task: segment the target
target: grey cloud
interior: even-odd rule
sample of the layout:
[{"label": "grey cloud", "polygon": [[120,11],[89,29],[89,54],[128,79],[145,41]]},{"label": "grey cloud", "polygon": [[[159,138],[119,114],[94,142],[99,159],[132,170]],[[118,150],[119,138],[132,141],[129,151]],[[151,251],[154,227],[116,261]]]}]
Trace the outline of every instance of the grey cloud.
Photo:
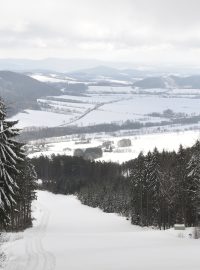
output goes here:
[{"label": "grey cloud", "polygon": [[[16,48],[23,52],[23,48],[29,49],[30,52],[41,57],[45,56],[43,48],[46,48],[46,52],[50,53],[49,57],[52,57],[51,51],[65,54],[69,53],[71,57],[91,51],[92,56],[106,58],[109,53],[113,58],[119,55],[118,51],[123,51],[127,56],[131,51],[136,49],[139,57],[144,61],[144,49],[148,53],[150,58],[153,59],[155,53],[152,48],[162,51],[166,50],[168,56],[173,49],[173,58],[180,53],[180,50],[191,50],[200,48],[200,15],[199,17],[200,4],[200,0],[108,0],[45,0],[41,1],[37,0],[15,0],[14,6],[12,10],[9,9],[9,5],[14,2],[8,0],[3,3],[4,7],[0,12],[1,19],[0,24],[0,48],[13,55],[16,53]],[[164,53],[161,57],[165,58]],[[15,26],[19,24],[19,28]],[[39,50],[35,48],[42,48]]]}]

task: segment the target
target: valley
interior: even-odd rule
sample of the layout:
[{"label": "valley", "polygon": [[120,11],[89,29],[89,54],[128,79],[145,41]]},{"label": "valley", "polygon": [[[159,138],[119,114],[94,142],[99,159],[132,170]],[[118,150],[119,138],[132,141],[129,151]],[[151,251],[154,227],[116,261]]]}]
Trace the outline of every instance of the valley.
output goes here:
[{"label": "valley", "polygon": [[[103,155],[99,160],[120,162],[120,163],[136,157],[142,151],[146,153],[156,147],[161,151],[164,149],[169,151],[178,150],[180,143],[185,147],[191,146],[199,137],[200,117],[200,108],[199,104],[200,96],[200,90],[191,88],[181,88],[180,86],[174,85],[174,81],[168,79],[168,85],[165,84],[165,88],[142,88],[134,87],[134,82],[136,78],[125,81],[115,77],[111,77],[101,85],[98,76],[93,74],[85,81],[74,73],[69,75],[65,74],[30,74],[31,77],[38,80],[52,88],[60,89],[60,94],[56,96],[47,95],[37,99],[37,105],[39,109],[27,109],[13,116],[10,120],[19,120],[17,127],[23,130],[21,134],[25,136],[27,143],[27,150],[30,156],[61,154],[73,155],[76,149],[85,149],[91,147],[98,147],[102,148],[102,144],[107,141],[112,141],[112,151],[103,150]],[[127,139],[131,139],[131,146],[118,148],[117,143],[120,139]],[[75,85],[80,85],[78,91],[70,87]],[[90,143],[85,145],[83,138],[89,139]],[[106,77],[102,75],[100,80],[105,80]],[[85,85],[85,88],[80,91],[81,85]],[[142,81],[139,77],[136,81]],[[76,141],[79,142],[77,146]]]}]

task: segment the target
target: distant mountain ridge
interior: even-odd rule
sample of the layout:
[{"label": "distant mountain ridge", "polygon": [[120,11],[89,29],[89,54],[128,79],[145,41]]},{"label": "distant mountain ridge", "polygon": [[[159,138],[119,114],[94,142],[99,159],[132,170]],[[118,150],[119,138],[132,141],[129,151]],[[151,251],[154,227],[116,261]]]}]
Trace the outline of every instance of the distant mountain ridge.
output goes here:
[{"label": "distant mountain ridge", "polygon": [[118,63],[93,59],[69,59],[51,58],[48,58],[44,59],[40,59],[36,60],[32,59],[0,59],[0,70],[9,70],[19,72],[33,71],[37,70],[44,71],[44,70],[54,72],[61,72],[63,73],[70,72],[83,69],[92,68],[93,68],[97,66],[110,66],[116,68],[121,68],[119,67],[124,66],[128,67],[133,66],[129,63]]},{"label": "distant mountain ridge", "polygon": [[[133,88],[145,89],[158,88],[166,89],[175,88],[180,88],[191,89],[200,88],[200,75],[192,75],[188,76],[174,75],[162,74],[164,75],[152,74],[149,72],[143,70],[127,69],[118,69],[106,66],[97,66],[93,68],[84,69],[66,73],[62,73],[54,72],[53,77],[54,78],[60,79],[70,83],[70,81],[76,82],[95,83],[98,85],[110,85],[115,86],[120,85],[124,85],[128,84],[133,86]],[[39,74],[43,74],[51,79],[52,79],[52,75],[51,72],[44,71]],[[28,75],[33,77],[34,73],[31,74],[27,72]],[[66,75],[68,79],[66,79]]]},{"label": "distant mountain ridge", "polygon": [[98,82],[99,81],[110,82],[108,81],[116,80],[124,82],[127,81],[127,83],[133,84],[133,87],[137,87],[142,89],[161,88],[165,89],[170,88],[184,88],[188,89],[193,88],[200,88],[200,75],[190,75],[186,76],[176,75],[168,75],[166,74],[162,75],[154,74],[149,71],[134,69],[118,69],[105,66],[96,66],[98,67],[81,70],[75,71],[67,74],[77,80],[94,81]]},{"label": "distant mountain ridge", "polygon": [[60,58],[55,58],[33,59],[21,59],[9,58],[1,59],[0,57],[0,70],[7,70],[19,72],[23,72],[46,71],[53,72],[70,73],[74,71],[79,71],[81,70],[94,68],[100,66],[105,66],[117,69],[126,71],[126,73],[132,72],[133,69],[137,72],[143,72],[143,74],[153,74],[156,76],[163,74],[176,74],[187,75],[196,74],[200,73],[200,66],[175,65],[162,65],[156,64],[158,65],[143,64],[139,63],[123,61],[117,62],[94,59],[85,59],[71,58],[66,59]]},{"label": "distant mountain ridge", "polygon": [[146,76],[146,71],[139,70],[135,69],[120,69],[114,68],[107,66],[95,66],[97,67],[87,69],[79,70],[69,73],[67,74],[77,79],[78,80],[83,80],[104,81],[115,80],[133,82],[135,81],[135,78],[142,77]]}]

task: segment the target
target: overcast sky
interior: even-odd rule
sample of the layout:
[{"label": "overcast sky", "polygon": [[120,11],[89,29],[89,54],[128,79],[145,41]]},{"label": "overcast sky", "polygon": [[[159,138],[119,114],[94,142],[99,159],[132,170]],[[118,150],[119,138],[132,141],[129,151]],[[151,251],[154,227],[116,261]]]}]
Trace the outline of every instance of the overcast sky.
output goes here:
[{"label": "overcast sky", "polygon": [[177,63],[196,64],[200,63],[200,0],[0,0],[1,5],[0,14],[0,58],[29,58],[35,59],[51,57],[61,58],[89,58],[113,61],[128,61],[155,64],[153,63]]}]

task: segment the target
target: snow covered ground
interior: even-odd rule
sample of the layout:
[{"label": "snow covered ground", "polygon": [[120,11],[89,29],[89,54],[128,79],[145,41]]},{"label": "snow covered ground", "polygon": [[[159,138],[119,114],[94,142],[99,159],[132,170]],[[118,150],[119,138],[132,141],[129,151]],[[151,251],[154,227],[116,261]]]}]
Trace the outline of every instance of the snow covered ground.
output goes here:
[{"label": "snow covered ground", "polygon": [[[58,138],[53,138],[45,140],[41,140],[43,145],[45,141],[45,148],[42,150],[36,150],[28,156],[31,157],[40,156],[41,154],[49,156],[53,154],[60,154],[73,155],[74,150],[78,148],[83,148],[96,147],[101,146],[103,142],[108,141],[112,141],[113,152],[103,152],[103,157],[99,160],[106,161],[110,161],[117,162],[121,163],[137,157],[142,150],[145,154],[149,151],[152,151],[156,146],[160,152],[164,149],[169,151],[178,150],[181,143],[185,147],[191,146],[200,138],[200,134],[199,130],[195,130],[191,131],[168,132],[148,134],[138,135],[133,135],[117,137],[112,135],[107,134],[101,134],[89,135],[85,137],[88,138],[92,141],[87,144],[80,144],[80,138],[73,136],[69,136]],[[118,147],[117,145],[118,141],[127,138],[131,140],[132,145],[129,147]],[[32,141],[32,145],[36,144]],[[40,144],[40,142],[37,143]],[[76,143],[79,142],[79,144]]]},{"label": "snow covered ground", "polygon": [[[199,103],[200,95],[200,90],[196,89],[191,89],[183,91],[183,89],[171,89],[169,90],[163,89],[167,92],[162,94],[155,93],[154,89],[149,89],[147,93],[140,94],[134,89],[129,86],[118,87],[104,86],[89,86],[88,90],[81,96],[63,95],[56,97],[51,97],[38,99],[38,104],[42,110],[40,111],[26,110],[28,117],[22,112],[11,118],[19,120],[18,126],[21,128],[33,126],[50,126],[69,125],[72,121],[74,125],[84,126],[98,124],[115,122],[120,123],[127,120],[138,121],[142,123],[151,122],[160,122],[170,119],[151,117],[148,115],[154,112],[161,113],[165,110],[169,109],[177,113],[184,113],[190,115],[200,115],[200,109]],[[54,76],[51,80],[55,80]],[[36,121],[39,117],[40,121]],[[43,114],[45,110],[46,115]]]},{"label": "snow covered ground", "polygon": [[200,244],[200,240],[189,239],[190,228],[181,234],[173,230],[161,231],[146,229],[131,225],[126,219],[115,214],[104,213],[100,210],[82,205],[74,196],[55,195],[44,191],[38,191],[38,200],[34,202],[33,208],[35,220],[33,228],[27,230],[23,233],[17,233],[9,234],[10,240],[5,244],[4,242],[3,249],[7,256],[7,261],[4,270],[112,270],[184,270],[198,270],[200,265],[200,258],[199,254]]},{"label": "snow covered ground", "polygon": [[37,80],[42,82],[55,83],[63,82],[68,83],[66,82],[74,81],[74,79],[70,77],[64,76],[63,75],[61,79],[57,74],[52,74],[44,75],[39,73],[37,74],[33,74],[29,76]]},{"label": "snow covered ground", "polygon": [[68,115],[64,114],[57,113],[45,111],[30,110],[26,110],[23,112],[19,113],[8,120],[19,120],[19,121],[17,125],[18,128],[33,127],[52,127],[62,125],[70,121],[75,116],[69,113]]}]

